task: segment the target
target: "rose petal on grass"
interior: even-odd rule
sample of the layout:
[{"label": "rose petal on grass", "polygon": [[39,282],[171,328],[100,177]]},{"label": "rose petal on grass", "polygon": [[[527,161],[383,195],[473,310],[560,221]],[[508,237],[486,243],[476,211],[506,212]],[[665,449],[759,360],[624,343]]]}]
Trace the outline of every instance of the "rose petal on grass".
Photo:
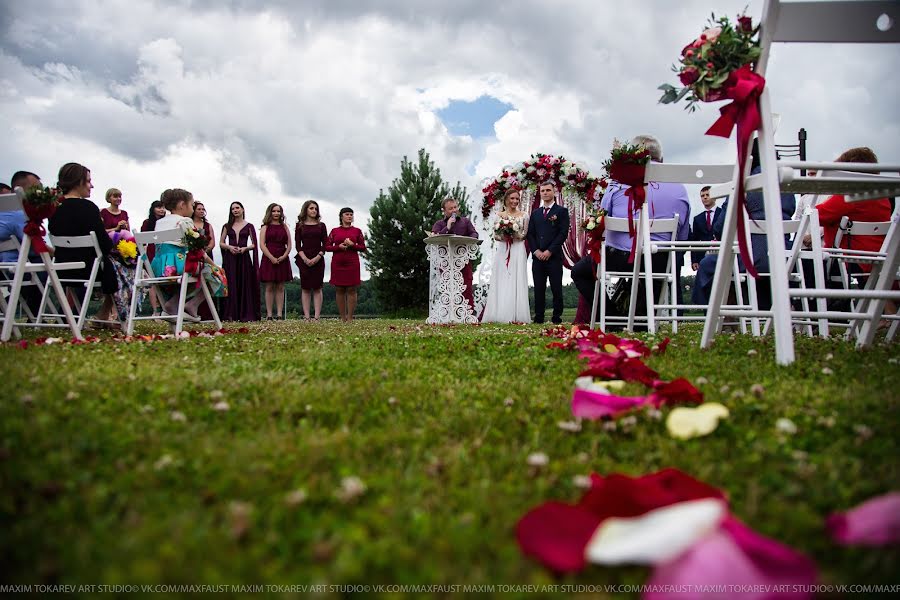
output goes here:
[{"label": "rose petal on grass", "polygon": [[727,504],[719,499],[708,498],[673,504],[652,510],[638,517],[624,518],[614,517],[604,520],[594,534],[586,547],[586,557],[589,562],[608,565],[627,564],[646,564],[653,565],[674,559],[703,537],[716,530],[728,513]]},{"label": "rose petal on grass", "polygon": [[648,397],[644,396],[632,397],[627,397],[581,389],[576,389],[573,394],[572,401],[572,412],[575,417],[594,420],[606,417],[612,418],[638,407],[649,403]]},{"label": "rose petal on grass", "polygon": [[869,500],[844,513],[837,513],[830,515],[826,521],[826,526],[832,537],[838,544],[847,545],[880,546],[894,544],[900,541],[900,492],[892,492]]},{"label": "rose petal on grass", "polygon": [[519,521],[516,527],[517,540],[524,554],[534,557],[547,567],[558,573],[580,571],[586,564],[585,548],[601,521],[599,517],[584,509],[560,502],[552,501],[543,504],[526,513]]},{"label": "rose petal on grass", "polygon": [[680,439],[689,439],[710,434],[717,428],[719,420],[729,416],[727,408],[718,403],[707,403],[695,408],[687,407],[679,407],[672,410],[666,420],[666,426],[671,436]]},{"label": "rose petal on grass", "polygon": [[[703,538],[673,561],[657,566],[647,583],[650,589],[641,596],[645,600],[671,600],[682,599],[686,596],[678,591],[686,589],[697,590],[699,586],[711,586],[707,589],[740,590],[742,599],[750,598],[771,600],[785,598],[812,597],[812,592],[798,593],[793,586],[812,586],[816,580],[815,564],[805,556],[778,542],[757,533],[733,517],[727,516],[719,530]],[[734,597],[737,592],[723,593],[720,597]],[[774,592],[774,586],[782,586],[783,592]],[[701,597],[696,594],[688,597]]]}]

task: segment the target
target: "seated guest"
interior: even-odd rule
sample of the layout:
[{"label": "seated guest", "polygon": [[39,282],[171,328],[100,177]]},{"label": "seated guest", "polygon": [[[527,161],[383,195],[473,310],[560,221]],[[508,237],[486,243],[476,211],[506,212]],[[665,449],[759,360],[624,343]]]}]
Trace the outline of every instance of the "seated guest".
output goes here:
[{"label": "seated guest", "polygon": [[120,208],[122,201],[122,192],[116,188],[111,188],[106,191],[105,197],[109,207],[101,210],[100,215],[107,232],[112,232],[130,229],[128,213]]},{"label": "seated guest", "polygon": [[[14,236],[22,244],[26,219],[23,209],[11,211],[0,212],[0,243]],[[34,186],[43,187],[40,179],[36,174],[25,171],[18,171],[12,177],[11,186],[1,185],[7,190],[0,193],[12,193],[15,187],[21,187],[24,191]],[[39,310],[41,299],[40,290],[34,285],[24,285],[22,289],[21,296],[34,314]],[[20,256],[17,250],[0,251],[0,262],[16,262]],[[32,262],[40,260],[39,256],[32,248],[27,259]],[[42,281],[46,279],[46,274],[42,273],[39,276]],[[4,272],[2,276],[6,276],[9,272]]]},{"label": "seated guest", "polygon": [[[193,229],[194,200],[190,192],[182,189],[167,189],[160,198],[169,214],[157,221],[155,231],[179,229],[183,232]],[[186,261],[186,247],[183,241],[179,240],[156,245],[154,258],[150,264],[156,277],[180,275],[184,273]],[[226,282],[222,269],[214,263],[204,251],[203,255],[204,263],[201,273],[213,296],[222,296],[227,293]],[[197,286],[190,285],[187,294],[189,299],[185,302],[184,311],[189,321],[200,321],[198,310],[200,304],[205,298]],[[167,298],[163,306],[164,315],[176,315],[178,311],[179,299],[177,286],[172,285],[160,286],[163,296]]]},{"label": "seated guest", "polygon": [[[698,268],[692,295],[692,304],[708,304],[710,299],[718,254],[707,254],[701,261]],[[751,234],[750,246],[754,260],[754,265],[758,273],[769,273],[769,265],[768,246],[766,236],[762,234]],[[754,220],[762,220],[766,219],[763,193],[757,192],[746,192],[746,207],[750,218]],[[756,283],[760,310],[768,310],[771,306],[771,291],[769,277],[760,277]],[[796,202],[793,194],[783,193],[781,197],[781,218],[786,221],[791,219],[795,209]],[[726,198],[713,224],[713,232],[717,240],[721,239],[729,202]],[[761,169],[759,156],[758,141],[754,139],[751,155],[751,174],[759,173]],[[742,259],[738,259],[740,271],[745,271]]]},{"label": "seated guest", "polygon": [[[156,200],[151,203],[149,211],[148,218],[143,221],[140,230],[141,232],[154,231],[157,221],[166,216],[166,210],[161,200]],[[148,294],[152,310],[152,316],[159,316],[160,313],[159,304],[155,290]],[[155,254],[155,245],[150,244],[147,249],[147,258],[152,261]]]},{"label": "seated guest", "polygon": [[[77,163],[66,163],[59,171],[57,186],[66,199],[60,205],[53,216],[49,218],[48,229],[53,236],[82,236],[94,231],[102,254],[100,269],[97,277],[101,284],[103,303],[95,318],[102,321],[108,321],[114,318],[114,304],[112,296],[118,289],[116,274],[110,260],[113,243],[106,231],[97,206],[89,200],[93,186],[89,169]],[[92,266],[96,256],[93,248],[58,248],[55,253],[55,259],[59,262],[83,261],[86,266],[82,269],[66,271],[66,278],[85,280],[89,278]],[[90,293],[86,294],[83,283],[77,282],[67,284],[67,294],[72,302],[76,298],[82,302],[90,301]]]},{"label": "seated guest", "polygon": [[[688,194],[684,185],[677,183],[653,182],[645,187],[646,199],[644,207],[654,219],[671,218],[678,214],[678,227],[674,239],[682,241],[687,240],[690,234],[690,207]],[[633,239],[628,233],[607,231],[606,235],[607,243],[604,259],[609,271],[631,271],[634,264],[629,262]],[[580,293],[589,303],[593,298],[596,266],[588,254],[572,267],[572,279]],[[601,205],[611,217],[628,218],[628,199],[625,193],[629,186],[611,181]],[[663,163],[663,155],[661,143],[655,136],[641,135],[634,138],[630,143],[643,145],[648,151],[652,162]],[[665,272],[668,259],[667,253],[661,252],[653,255],[651,260],[653,272]],[[646,315],[645,294],[642,281],[639,285],[636,314]],[[622,311],[607,301],[606,306],[607,315],[627,316],[627,311]],[[663,281],[654,282],[654,296],[659,299]],[[651,234],[651,239],[669,240],[669,234]],[[634,217],[637,221],[639,212],[635,211]],[[640,256],[634,260],[643,260]]]},{"label": "seated guest", "polygon": [[13,188],[12,188],[8,185],[4,183],[0,183],[0,195],[9,194],[13,192]]}]

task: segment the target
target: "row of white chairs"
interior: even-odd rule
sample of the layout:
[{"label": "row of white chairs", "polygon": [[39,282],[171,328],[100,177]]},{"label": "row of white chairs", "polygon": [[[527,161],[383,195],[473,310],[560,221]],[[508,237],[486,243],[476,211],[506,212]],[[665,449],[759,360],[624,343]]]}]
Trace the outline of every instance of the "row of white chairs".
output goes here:
[{"label": "row of white chairs", "polygon": [[[102,261],[102,254],[95,232],[86,235],[66,237],[49,235],[50,244],[55,248],[82,248],[92,250],[93,257],[87,279],[75,279],[65,276],[72,271],[85,268],[86,262],[59,263],[53,260],[49,253],[39,253],[40,262],[30,262],[28,256],[32,249],[31,238],[26,235],[21,243],[14,236],[0,242],[0,251],[17,251],[18,261],[0,263],[0,308],[2,319],[1,341],[8,341],[12,336],[21,337],[20,327],[68,328],[76,339],[83,340],[82,330],[88,322],[98,321],[87,317],[88,304],[93,292],[100,287],[98,276]],[[186,317],[184,307],[190,286],[196,285],[204,295],[216,329],[223,327],[205,279],[189,274],[158,276],[153,273],[147,251],[149,245],[181,241],[182,230],[174,229],[169,231],[134,232],[138,257],[127,322],[124,324],[126,333],[132,336],[136,321],[151,319],[169,321],[176,336],[182,332]],[[179,306],[176,315],[142,316],[138,314],[143,293],[157,294],[159,286],[172,286],[178,288]],[[0,213],[21,210],[24,193],[19,187],[12,194],[0,195]],[[36,311],[23,299],[23,289],[33,288],[40,297],[40,303]],[[66,286],[74,288],[74,292],[67,297]]]}]

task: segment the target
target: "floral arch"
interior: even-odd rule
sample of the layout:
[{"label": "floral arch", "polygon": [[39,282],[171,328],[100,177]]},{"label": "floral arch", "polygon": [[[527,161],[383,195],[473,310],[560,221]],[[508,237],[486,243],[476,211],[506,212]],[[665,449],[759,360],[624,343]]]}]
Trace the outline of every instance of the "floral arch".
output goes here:
[{"label": "floral arch", "polygon": [[606,178],[593,176],[581,166],[563,157],[538,153],[512,167],[507,167],[495,178],[487,180],[483,188],[482,214],[485,228],[490,228],[492,214],[500,211],[504,194],[511,188],[520,190],[522,207],[530,207],[529,213],[538,207],[540,200],[537,191],[540,184],[550,181],[555,185],[557,192],[557,202],[569,210],[571,224],[568,237],[563,247],[564,265],[569,269],[583,256],[586,237],[581,225],[591,214],[597,214],[607,183]]}]

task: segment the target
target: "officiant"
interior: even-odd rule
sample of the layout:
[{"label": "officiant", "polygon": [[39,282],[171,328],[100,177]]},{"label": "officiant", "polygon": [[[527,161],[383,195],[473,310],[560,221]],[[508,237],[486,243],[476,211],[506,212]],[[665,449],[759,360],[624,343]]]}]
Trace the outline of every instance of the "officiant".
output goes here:
[{"label": "officiant", "polygon": [[[432,229],[432,234],[443,235],[456,235],[469,237],[477,239],[479,236],[477,231],[470,219],[459,214],[459,204],[453,197],[443,199],[442,204],[443,217],[435,223]],[[467,262],[461,271],[465,288],[462,295],[474,311],[473,276],[471,262]]]}]

